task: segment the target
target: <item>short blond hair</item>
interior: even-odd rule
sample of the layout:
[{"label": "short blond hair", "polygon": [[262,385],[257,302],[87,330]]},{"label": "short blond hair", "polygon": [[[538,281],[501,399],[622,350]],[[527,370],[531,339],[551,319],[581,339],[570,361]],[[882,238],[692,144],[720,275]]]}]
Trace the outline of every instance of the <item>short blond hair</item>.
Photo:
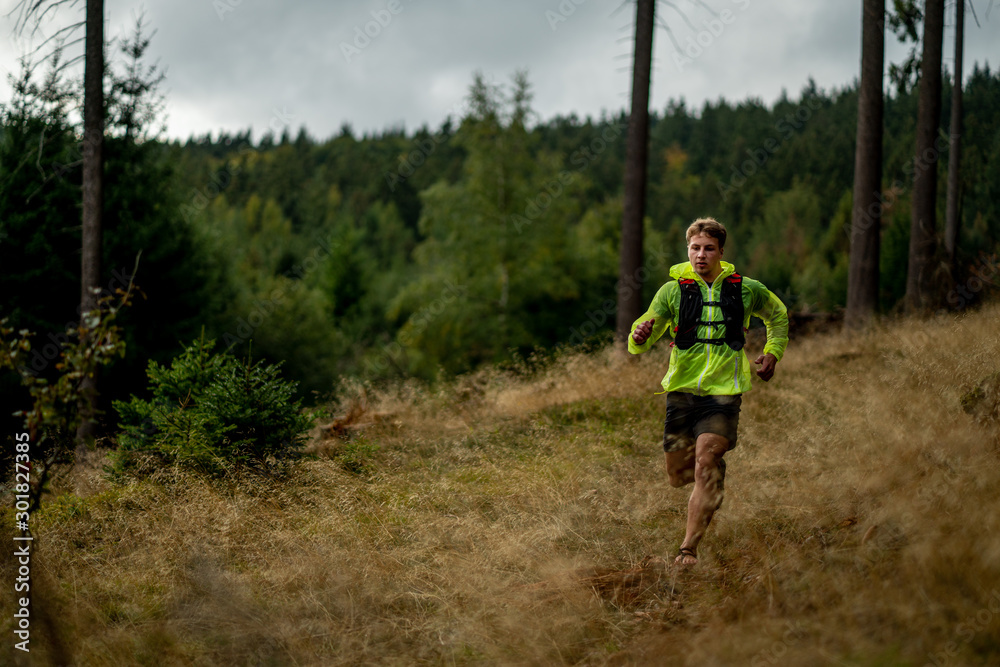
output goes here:
[{"label": "short blond hair", "polygon": [[723,224],[710,217],[696,219],[688,228],[686,234],[686,241],[689,243],[694,236],[705,234],[718,240],[720,250],[724,247],[727,236],[727,231]]}]

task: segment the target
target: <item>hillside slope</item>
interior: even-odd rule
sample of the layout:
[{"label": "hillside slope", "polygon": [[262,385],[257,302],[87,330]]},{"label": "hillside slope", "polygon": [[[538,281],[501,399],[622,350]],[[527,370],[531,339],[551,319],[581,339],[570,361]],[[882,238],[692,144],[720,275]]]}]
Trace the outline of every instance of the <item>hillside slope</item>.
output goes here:
[{"label": "hillside slope", "polygon": [[[1000,367],[1000,305],[956,316],[896,323],[852,341],[835,332],[793,341],[771,384],[758,383],[744,399],[739,446],[728,454],[727,497],[703,543],[698,568],[680,573],[668,564],[682,539],[688,491],[666,485],[660,448],[663,397],[654,395],[666,366],[666,346],[627,362],[608,352],[565,356],[536,374],[479,373],[435,394],[407,385],[380,393],[359,391],[350,417],[318,430],[311,459],[283,480],[230,482],[223,488],[177,470],[120,488],[93,476],[94,495],[54,499],[34,520],[39,538],[33,573],[37,632],[30,665],[54,653],[53,637],[77,665],[148,664],[614,664],[855,665],[998,664],[1000,655],[1000,456],[994,389],[972,391]],[[5,581],[14,581],[13,564],[0,565]],[[10,636],[10,614],[3,613],[0,630]]]}]

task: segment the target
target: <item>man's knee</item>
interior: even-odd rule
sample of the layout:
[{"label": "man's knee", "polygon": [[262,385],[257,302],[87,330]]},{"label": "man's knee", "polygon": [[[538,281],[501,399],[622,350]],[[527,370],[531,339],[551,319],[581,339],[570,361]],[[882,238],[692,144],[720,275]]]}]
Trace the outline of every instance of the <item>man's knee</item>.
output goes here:
[{"label": "man's knee", "polygon": [[723,457],[728,448],[728,439],[714,434],[704,434],[698,438],[695,466],[695,479],[704,484],[722,487],[723,467]]},{"label": "man's knee", "polygon": [[669,484],[675,488],[680,488],[694,481],[694,468],[693,463],[690,459],[672,460],[668,454],[666,465],[666,470]]},{"label": "man's knee", "polygon": [[668,482],[672,488],[680,488],[688,484],[692,481],[690,474],[685,475],[684,471],[676,472],[668,469]]},{"label": "man's knee", "polygon": [[722,458],[721,454],[711,451],[702,452],[697,456],[695,470],[698,477],[714,475],[718,472]]},{"label": "man's knee", "polygon": [[703,433],[697,439],[695,449],[697,461],[706,465],[716,464],[729,449],[729,440],[723,436],[711,433]]},{"label": "man's knee", "polygon": [[695,455],[694,447],[689,448],[665,452],[665,467],[669,484],[675,488],[679,488],[688,484],[694,481]]}]

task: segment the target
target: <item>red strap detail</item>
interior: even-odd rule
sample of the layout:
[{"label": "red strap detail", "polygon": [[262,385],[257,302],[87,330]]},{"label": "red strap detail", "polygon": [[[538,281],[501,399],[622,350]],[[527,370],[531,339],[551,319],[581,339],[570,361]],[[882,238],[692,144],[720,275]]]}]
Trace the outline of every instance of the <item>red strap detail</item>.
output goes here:
[{"label": "red strap detail", "polygon": [[695,283],[695,279],[679,279],[678,282],[680,284],[691,284]]}]

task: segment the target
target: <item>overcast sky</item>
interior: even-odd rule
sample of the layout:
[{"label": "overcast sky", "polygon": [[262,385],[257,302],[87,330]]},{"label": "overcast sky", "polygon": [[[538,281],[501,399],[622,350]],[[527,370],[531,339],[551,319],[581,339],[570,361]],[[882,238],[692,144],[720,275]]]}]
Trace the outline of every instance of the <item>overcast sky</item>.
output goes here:
[{"label": "overcast sky", "polygon": [[[155,33],[150,54],[166,71],[167,136],[185,139],[189,136],[253,128],[255,138],[272,128],[305,126],[313,138],[326,139],[348,122],[358,134],[402,126],[409,132],[424,124],[436,130],[448,115],[459,116],[475,70],[503,84],[516,69],[527,69],[534,93],[533,107],[541,120],[572,113],[596,117],[628,107],[635,3],[616,0],[289,0],[278,2],[258,0],[106,0],[108,37],[127,33],[141,11]],[[705,100],[759,98],[769,105],[785,90],[794,98],[812,76],[824,90],[848,85],[859,74],[861,0],[674,0],[675,9],[660,1],[656,16],[672,31],[656,28],[651,106],[661,111],[670,99],[685,98],[690,108],[698,109]],[[976,64],[1000,65],[1000,7],[991,0],[973,0],[980,26],[967,11],[965,74]],[[41,40],[13,33],[15,0],[0,0],[5,15],[0,18],[0,101],[10,98],[6,74],[18,71],[18,58]],[[44,28],[48,31],[82,17],[83,0],[63,11]],[[951,1],[945,36],[945,65],[951,69],[953,48]],[[906,53],[891,34],[887,36],[888,59],[898,63]]]}]

